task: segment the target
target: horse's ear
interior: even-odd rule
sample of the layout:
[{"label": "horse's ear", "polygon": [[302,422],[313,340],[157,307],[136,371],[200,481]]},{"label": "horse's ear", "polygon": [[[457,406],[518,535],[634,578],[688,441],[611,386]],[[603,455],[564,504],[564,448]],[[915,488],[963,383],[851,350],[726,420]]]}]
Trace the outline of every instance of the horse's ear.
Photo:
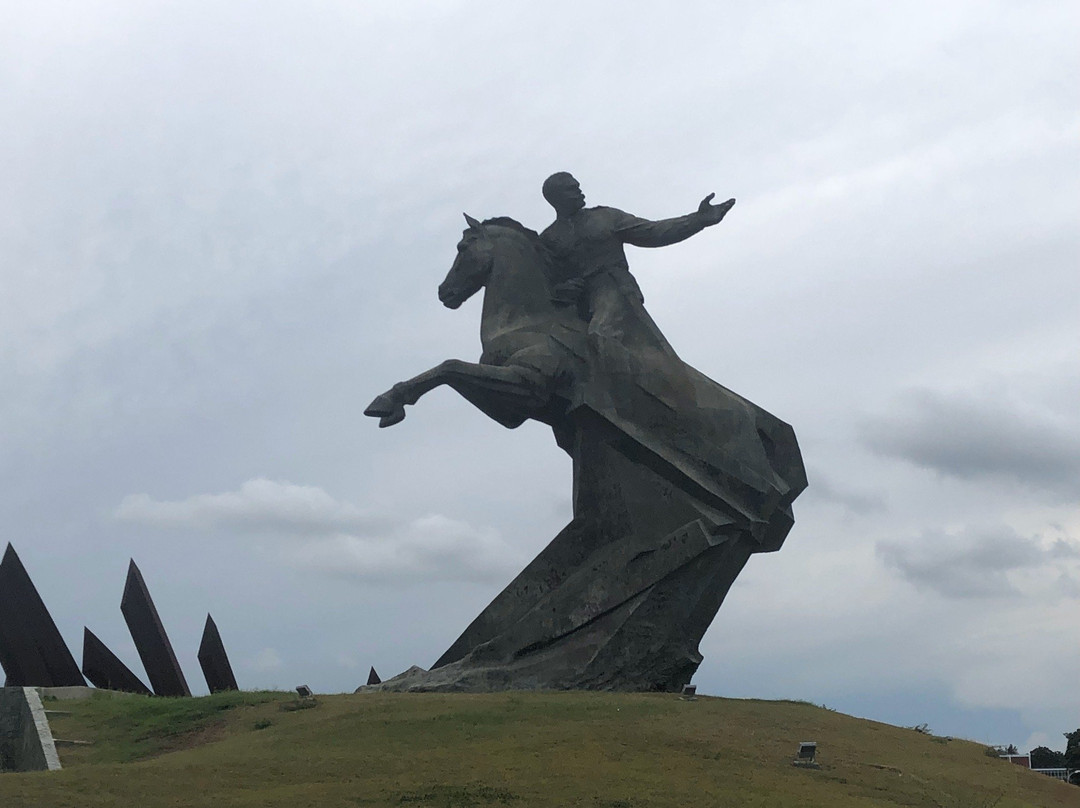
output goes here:
[{"label": "horse's ear", "polygon": [[464,217],[470,228],[476,230],[481,230],[481,223],[477,220],[466,213],[463,213]]}]

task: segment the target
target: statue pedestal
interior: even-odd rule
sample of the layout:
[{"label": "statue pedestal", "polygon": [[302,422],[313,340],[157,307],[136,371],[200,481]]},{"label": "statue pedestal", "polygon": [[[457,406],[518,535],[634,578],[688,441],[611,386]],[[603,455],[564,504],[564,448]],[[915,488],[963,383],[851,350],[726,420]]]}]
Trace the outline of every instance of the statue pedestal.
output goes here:
[{"label": "statue pedestal", "polygon": [[744,525],[683,491],[672,482],[616,447],[609,429],[585,411],[574,436],[574,519],[484,610],[428,672],[414,668],[371,689],[471,691],[510,689],[589,689],[678,692],[690,680],[701,661],[698,644],[751,553],[761,548]]}]

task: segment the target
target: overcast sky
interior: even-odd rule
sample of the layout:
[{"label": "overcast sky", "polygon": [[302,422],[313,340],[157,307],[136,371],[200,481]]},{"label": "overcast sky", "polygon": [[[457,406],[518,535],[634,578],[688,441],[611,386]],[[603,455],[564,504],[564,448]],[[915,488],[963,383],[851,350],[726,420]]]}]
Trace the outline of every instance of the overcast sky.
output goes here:
[{"label": "overcast sky", "polygon": [[206,612],[213,612],[242,686],[352,690],[374,665],[384,677],[436,660],[474,616],[570,518],[570,462],[541,425],[504,430],[447,390],[430,394],[400,426],[380,431],[361,411],[378,392],[446,358],[478,359],[479,297],[450,312],[435,297],[468,213],[481,218],[507,214],[538,230],[552,220],[539,184],[556,169],[575,172],[589,200],[655,219],[690,212],[707,192],[739,200],[723,223],[678,246],[629,254],[653,317],[685,360],[796,427],[812,486],[795,504],[797,524],[780,553],[752,557],[706,637],[696,682],[703,693],[741,697],[800,698],[875,719],[991,742],[1065,747],[1061,733],[1080,726],[1080,159],[1079,8],[1072,2],[732,3],[563,2],[78,2],[0,0],[0,539],[13,542],[77,657],[84,623],[141,675],[118,605],[129,556],[139,563],[192,685],[202,685],[195,655]]}]

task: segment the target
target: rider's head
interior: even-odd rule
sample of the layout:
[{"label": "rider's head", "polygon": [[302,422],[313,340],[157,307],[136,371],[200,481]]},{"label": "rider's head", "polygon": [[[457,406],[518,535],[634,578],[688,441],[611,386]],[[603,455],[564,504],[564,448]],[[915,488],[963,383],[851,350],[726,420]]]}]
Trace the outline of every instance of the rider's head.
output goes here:
[{"label": "rider's head", "polygon": [[558,172],[547,178],[543,184],[542,191],[545,198],[555,209],[558,215],[569,215],[584,207],[585,203],[585,198],[576,179],[569,172]]}]

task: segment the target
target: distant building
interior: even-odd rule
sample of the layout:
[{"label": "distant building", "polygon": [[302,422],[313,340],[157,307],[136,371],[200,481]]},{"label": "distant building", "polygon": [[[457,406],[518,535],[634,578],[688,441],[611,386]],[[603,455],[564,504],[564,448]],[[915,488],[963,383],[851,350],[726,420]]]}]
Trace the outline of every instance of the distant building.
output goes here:
[{"label": "distant building", "polygon": [[1028,754],[1001,754],[999,757],[1017,765],[1030,769],[1031,768],[1030,757]]},{"label": "distant building", "polygon": [[1031,770],[1038,773],[1080,786],[1080,770],[1075,770],[1064,768],[1031,768],[1030,755],[1024,754],[1009,754],[999,754],[1000,758],[1005,759],[1012,763]]},{"label": "distant building", "polygon": [[1075,772],[1065,768],[1034,768],[1032,771],[1066,782],[1071,782],[1070,778]]}]

